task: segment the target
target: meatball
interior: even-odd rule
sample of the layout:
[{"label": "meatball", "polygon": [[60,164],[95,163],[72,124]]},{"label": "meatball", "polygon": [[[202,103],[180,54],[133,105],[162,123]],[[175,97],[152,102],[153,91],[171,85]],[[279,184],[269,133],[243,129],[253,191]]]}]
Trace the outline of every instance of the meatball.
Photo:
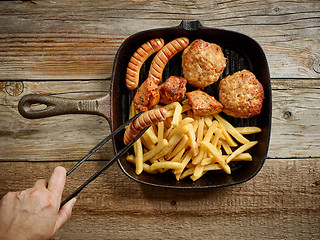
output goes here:
[{"label": "meatball", "polygon": [[187,80],[189,84],[195,87],[202,88],[217,82],[221,74],[224,70],[226,66],[226,60],[220,46],[213,43],[209,43],[200,39],[194,41],[183,51],[182,58],[182,67],[184,76]]},{"label": "meatball", "polygon": [[169,104],[173,102],[179,102],[183,100],[185,96],[187,80],[185,78],[176,76],[171,76],[163,83],[159,86],[160,90],[160,102],[165,104]]},{"label": "meatball", "polygon": [[255,75],[251,72],[247,70],[242,70],[231,75],[221,80],[219,84],[219,100],[223,106],[223,110],[226,114],[234,117],[243,118],[249,118],[260,114],[263,102],[264,96],[264,92],[262,84],[258,81]]}]

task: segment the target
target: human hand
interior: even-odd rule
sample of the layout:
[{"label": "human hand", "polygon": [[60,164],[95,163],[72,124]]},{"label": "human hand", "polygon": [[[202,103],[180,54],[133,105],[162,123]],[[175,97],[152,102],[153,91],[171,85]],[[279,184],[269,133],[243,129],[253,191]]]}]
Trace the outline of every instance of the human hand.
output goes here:
[{"label": "human hand", "polygon": [[15,239],[28,240],[41,240],[53,238],[61,227],[70,219],[73,206],[76,199],[74,198],[68,202],[59,210],[62,195],[66,178],[66,170],[62,167],[56,167],[48,183],[46,180],[42,179],[36,181],[33,187],[19,192],[9,192],[1,199],[0,206],[0,239],[7,240]]}]

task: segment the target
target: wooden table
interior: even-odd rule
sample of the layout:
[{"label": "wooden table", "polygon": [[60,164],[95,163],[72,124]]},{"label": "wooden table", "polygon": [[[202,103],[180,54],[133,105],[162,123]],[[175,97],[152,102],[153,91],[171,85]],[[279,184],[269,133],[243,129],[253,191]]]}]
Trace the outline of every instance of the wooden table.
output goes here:
[{"label": "wooden table", "polygon": [[[141,0],[125,1],[119,0],[101,1],[77,0],[59,1],[1,1],[0,9],[0,197],[9,191],[17,191],[31,186],[39,178],[49,178],[55,166],[62,165],[68,169],[110,132],[107,121],[100,116],[68,115],[36,120],[25,119],[18,114],[17,105],[22,96],[32,93],[49,94],[72,98],[101,96],[108,93],[114,57],[119,46],[127,37],[142,30],[179,25],[181,20],[200,20],[204,26],[234,30],[248,35],[260,43],[267,56],[272,80],[273,102],[273,121],[270,147],[265,165],[255,178],[245,183],[227,188],[200,190],[175,190],[155,188],[139,184],[127,178],[115,164],[80,194],[71,219],[61,230],[55,239],[320,239],[320,115],[319,111],[320,83],[320,2],[316,0],[286,1],[208,1],[147,1]],[[65,194],[69,193],[114,155],[111,143],[105,146],[98,152],[76,173],[68,177]]]}]

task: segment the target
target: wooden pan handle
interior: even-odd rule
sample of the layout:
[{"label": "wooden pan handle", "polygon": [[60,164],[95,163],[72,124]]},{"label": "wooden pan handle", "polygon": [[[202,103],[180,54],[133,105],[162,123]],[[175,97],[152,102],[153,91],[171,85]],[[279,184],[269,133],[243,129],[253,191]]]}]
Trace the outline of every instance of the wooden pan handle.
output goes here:
[{"label": "wooden pan handle", "polygon": [[[110,92],[107,95],[100,98],[90,100],[72,99],[65,98],[46,95],[34,94],[25,95],[19,102],[18,107],[19,113],[24,117],[30,119],[35,119],[48,117],[67,114],[88,114],[99,115],[105,117],[110,123],[110,113],[111,109],[110,96]],[[37,104],[41,104],[45,105],[46,108],[36,109],[32,106]]]}]

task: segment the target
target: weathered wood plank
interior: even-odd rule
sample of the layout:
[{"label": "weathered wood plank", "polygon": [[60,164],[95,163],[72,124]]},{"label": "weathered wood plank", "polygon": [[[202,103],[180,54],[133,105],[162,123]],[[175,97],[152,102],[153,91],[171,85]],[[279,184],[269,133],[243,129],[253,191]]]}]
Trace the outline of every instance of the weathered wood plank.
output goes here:
[{"label": "weathered wood plank", "polygon": [[[78,196],[78,200],[75,206],[72,218],[59,234],[57,239],[173,239],[181,238],[192,239],[218,239],[222,238],[235,239],[318,239],[320,235],[319,225],[320,221],[320,211],[319,207],[320,195],[319,180],[320,158],[315,159],[284,159],[280,160],[268,159],[258,175],[246,183],[230,187],[218,189],[194,190],[174,190],[151,187],[139,184],[126,177],[116,165],[112,167],[93,182]],[[54,167],[61,164],[69,170],[74,163],[66,162],[45,163],[41,162],[33,163],[11,162],[7,163],[1,162],[0,187],[0,197],[8,191],[17,191],[32,186],[35,180],[39,178],[44,178],[48,179]],[[66,186],[65,195],[69,193],[78,186],[90,175],[102,166],[102,162],[88,162],[77,171],[68,177]]]},{"label": "weathered wood plank", "polygon": [[[71,82],[63,81],[59,82],[56,81],[52,82],[23,82],[23,93],[17,96],[11,96],[15,88],[5,87],[11,84],[3,84],[4,87],[0,89],[0,151],[1,161],[10,161],[14,159],[22,161],[50,161],[60,159],[71,160],[80,159],[92,148],[110,133],[110,129],[107,120],[100,116],[90,115],[67,115],[55,117],[31,120],[23,118],[19,113],[17,109],[18,103],[23,95],[32,93],[45,94],[50,94],[57,93],[57,96],[63,96],[71,98],[89,99],[95,97],[99,97],[107,94],[110,86],[110,81],[83,81]],[[113,150],[111,142],[101,148],[91,159],[109,159],[113,154]]]},{"label": "weathered wood plank", "polygon": [[293,1],[241,1],[189,1],[178,2],[174,1],[82,1],[70,0],[61,2],[43,1],[35,1],[31,4],[25,4],[29,1],[11,1],[1,2],[0,13],[0,79],[8,80],[17,79],[103,79],[110,77],[115,54],[121,43],[129,36],[142,30],[165,27],[177,26],[181,20],[201,20],[203,26],[221,28],[237,31],[248,35],[258,41],[266,52],[273,78],[287,77],[292,78],[319,78],[320,74],[320,42],[319,38],[320,24],[319,16],[320,8],[317,0]]},{"label": "weathered wood plank", "polygon": [[[319,80],[281,79],[283,80],[278,80],[272,81],[273,93],[273,111],[271,139],[269,156],[275,158],[279,158],[291,156],[294,157],[320,157],[320,109],[319,105],[320,99],[320,84]],[[294,150],[294,156],[289,152]]]},{"label": "weathered wood plank", "polygon": [[[320,239],[320,143],[320,113],[319,108],[320,50],[320,6],[318,0],[285,1],[281,0],[259,1],[254,0],[240,1],[170,1],[120,0],[100,1],[76,0],[60,1],[0,1],[0,198],[8,191],[17,191],[30,187],[38,177],[48,179],[55,166],[62,165],[69,169],[94,146],[110,132],[107,121],[100,116],[68,115],[36,120],[28,120],[21,117],[16,109],[21,96],[31,93],[50,94],[73,98],[90,98],[102,96],[108,93],[114,57],[119,46],[130,34],[149,29],[176,26],[183,20],[200,20],[204,26],[228,29],[246,34],[259,42],[267,55],[272,79],[273,101],[273,122],[270,148],[265,165],[253,179],[243,184],[221,189],[191,190],[184,191],[156,188],[139,184],[127,178],[115,164],[92,183],[79,195],[71,220],[61,230],[55,239]],[[77,187],[104,164],[103,160],[110,159],[113,154],[112,144],[108,143],[77,171],[68,177],[64,197]]]},{"label": "weathered wood plank", "polygon": [[[99,116],[77,115],[67,115],[35,120],[31,120],[21,117],[17,110],[18,101],[23,95],[31,93],[52,94],[73,98],[81,98],[106,95],[109,89],[109,81],[77,81],[73,82],[67,81],[31,82],[25,81],[23,91],[19,96],[12,96],[17,88],[8,88],[4,82],[0,88],[0,161],[47,161],[72,160],[79,159],[106,136],[110,131],[107,121]],[[272,81],[273,93],[273,121],[270,147],[268,154],[268,158],[286,158],[319,157],[320,149],[320,140],[319,81],[315,80],[284,79]],[[109,159],[114,153],[110,142],[96,154],[91,159]]]}]

